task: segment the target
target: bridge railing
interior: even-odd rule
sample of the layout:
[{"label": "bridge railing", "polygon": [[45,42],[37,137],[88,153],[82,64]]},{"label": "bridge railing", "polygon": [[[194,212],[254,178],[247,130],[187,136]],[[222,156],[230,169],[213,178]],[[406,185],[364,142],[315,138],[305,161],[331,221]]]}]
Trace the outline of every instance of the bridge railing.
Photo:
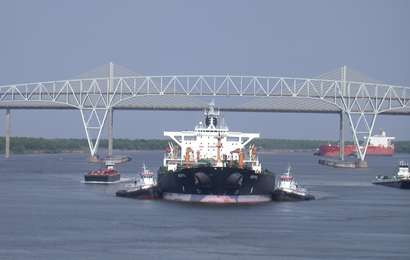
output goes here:
[{"label": "bridge railing", "polygon": [[[369,99],[376,110],[386,99],[397,102],[399,106],[406,106],[410,99],[410,89],[406,87],[383,84],[321,79],[254,76],[212,75],[179,75],[177,76],[145,76],[102,78],[79,79],[31,83],[0,86],[0,102],[9,101],[46,101],[63,103],[80,108],[86,105],[88,95],[100,95],[104,104],[110,106],[117,104],[124,99],[140,95],[184,95],[207,96],[282,96],[315,98],[331,100],[338,106],[342,105],[337,100],[343,97],[347,100],[347,104],[351,105],[355,99]],[[393,105],[383,109],[394,109]]]}]

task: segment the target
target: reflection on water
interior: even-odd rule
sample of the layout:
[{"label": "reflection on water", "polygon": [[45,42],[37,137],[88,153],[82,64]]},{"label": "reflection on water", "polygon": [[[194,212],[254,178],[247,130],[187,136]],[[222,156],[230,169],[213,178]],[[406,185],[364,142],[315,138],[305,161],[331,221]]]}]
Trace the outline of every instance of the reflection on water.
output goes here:
[{"label": "reflection on water", "polygon": [[[397,155],[393,157],[369,157],[369,169],[336,169],[317,165],[317,158],[305,153],[286,154],[260,154],[264,166],[275,172],[284,172],[290,162],[296,180],[306,187],[318,198],[314,201],[271,203],[264,203],[256,205],[205,205],[158,201],[142,201],[115,197],[114,193],[123,184],[107,185],[86,185],[81,183],[82,175],[96,165],[87,164],[84,155],[15,155],[9,160],[0,159],[1,166],[0,199],[0,259],[212,259],[407,259],[410,240],[410,205],[409,201],[410,191],[371,185],[371,181],[376,175],[393,173],[399,159],[410,159],[410,155]],[[133,177],[140,168],[143,162],[153,170],[159,167],[163,157],[162,152],[133,152],[133,161],[119,168],[124,177]]]}]

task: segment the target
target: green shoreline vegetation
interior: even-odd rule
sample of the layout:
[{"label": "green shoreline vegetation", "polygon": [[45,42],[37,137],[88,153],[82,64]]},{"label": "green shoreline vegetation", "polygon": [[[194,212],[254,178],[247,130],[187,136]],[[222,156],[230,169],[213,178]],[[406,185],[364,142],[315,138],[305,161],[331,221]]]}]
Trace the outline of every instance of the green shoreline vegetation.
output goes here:
[{"label": "green shoreline vegetation", "polygon": [[[42,138],[20,137],[12,137],[10,148],[12,153],[17,154],[44,153],[82,152],[88,152],[88,144],[86,139],[50,139]],[[321,144],[330,143],[337,143],[337,141],[317,140],[301,140],[279,139],[256,139],[254,142],[258,149],[263,150],[316,150]],[[161,139],[114,139],[114,149],[123,150],[164,150],[169,141]],[[395,149],[397,153],[410,153],[410,141],[395,141]],[[5,147],[5,138],[0,136],[0,153],[4,153]],[[100,148],[107,149],[108,143],[106,139],[100,141]]]}]

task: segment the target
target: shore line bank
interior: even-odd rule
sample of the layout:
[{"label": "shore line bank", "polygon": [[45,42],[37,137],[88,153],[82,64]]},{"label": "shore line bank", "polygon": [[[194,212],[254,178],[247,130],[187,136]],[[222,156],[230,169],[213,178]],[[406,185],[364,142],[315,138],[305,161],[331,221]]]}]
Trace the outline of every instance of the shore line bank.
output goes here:
[{"label": "shore line bank", "polygon": [[[89,153],[88,143],[86,139],[65,138],[50,139],[46,138],[18,137],[11,137],[11,152],[15,154],[39,154],[62,153]],[[332,143],[336,145],[337,141],[322,140],[270,139],[263,139],[255,140],[255,144],[260,153],[282,153],[305,152],[314,152],[321,144]],[[168,140],[160,139],[126,139],[120,138],[114,140],[114,149],[122,151],[152,151],[159,150],[163,151],[168,144]],[[395,141],[395,147],[396,153],[410,153],[410,141]],[[5,143],[5,137],[0,137],[0,153],[4,153]],[[108,147],[108,141],[104,138],[100,143],[100,150],[102,151]]]}]

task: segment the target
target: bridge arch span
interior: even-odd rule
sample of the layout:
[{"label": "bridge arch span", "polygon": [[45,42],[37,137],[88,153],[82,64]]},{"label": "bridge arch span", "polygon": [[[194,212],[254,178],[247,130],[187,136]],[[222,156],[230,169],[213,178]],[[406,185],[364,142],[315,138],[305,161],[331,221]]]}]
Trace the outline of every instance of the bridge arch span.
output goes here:
[{"label": "bridge arch span", "polygon": [[[339,80],[316,78],[300,78],[236,75],[177,75],[155,76],[134,76],[114,77],[112,72],[108,77],[90,77],[79,79],[21,84],[0,86],[0,108],[15,107],[21,108],[34,106],[50,108],[55,107],[79,109],[89,144],[91,155],[95,155],[97,151],[101,133],[108,115],[112,109],[173,109],[162,102],[167,99],[185,98],[185,100],[196,98],[211,98],[221,97],[229,99],[249,100],[228,106],[222,109],[237,111],[268,111],[334,113],[342,113],[347,117],[351,128],[356,146],[360,147],[360,135],[372,135],[377,116],[381,114],[410,114],[410,88],[406,87],[377,83],[361,82],[357,81]],[[193,104],[185,107],[179,103],[172,106],[177,109],[201,109],[201,105]],[[146,104],[142,106],[136,103],[142,97],[150,100],[157,98],[157,103]],[[368,144],[368,137],[363,149],[358,149],[360,159],[364,160]]]}]

